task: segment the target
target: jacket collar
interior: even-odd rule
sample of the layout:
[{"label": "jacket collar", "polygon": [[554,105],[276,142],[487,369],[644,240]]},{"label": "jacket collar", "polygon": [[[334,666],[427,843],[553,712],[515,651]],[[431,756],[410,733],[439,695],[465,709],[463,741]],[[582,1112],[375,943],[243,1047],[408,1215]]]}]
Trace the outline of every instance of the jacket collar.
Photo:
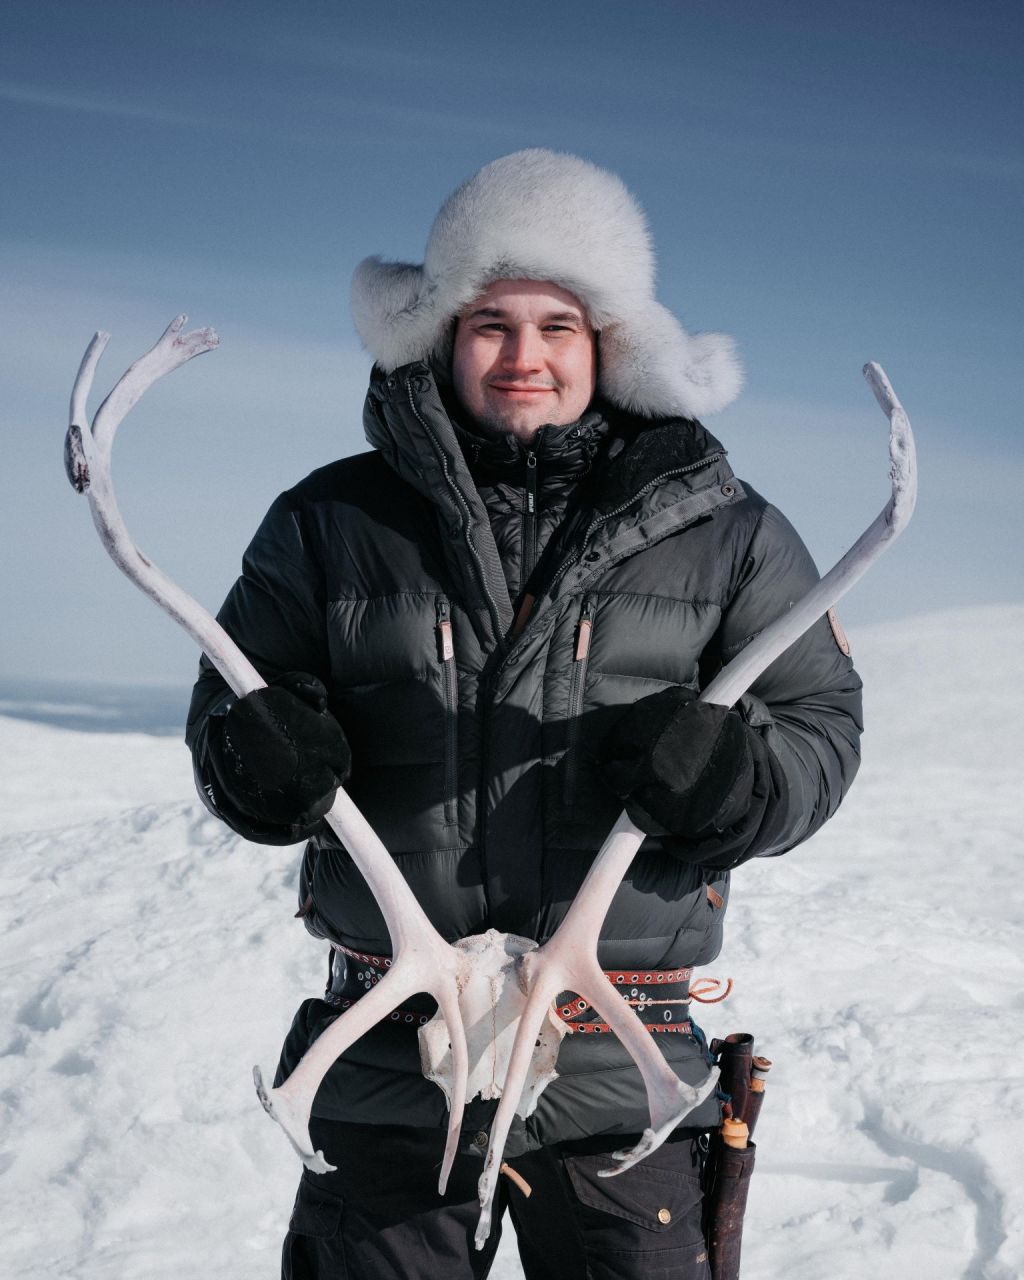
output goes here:
[{"label": "jacket collar", "polygon": [[[451,420],[432,370],[424,362],[414,362],[387,374],[375,366],[363,410],[367,440],[378,449],[394,469],[438,510],[449,566],[461,583],[482,638],[489,631],[502,651],[514,614],[487,512],[468,465],[459,431]],[[693,419],[641,419],[616,411],[608,416],[607,444],[577,491],[576,511],[550,546],[553,565],[563,552],[570,563],[590,563],[589,573],[643,545],[642,523],[655,519],[663,537],[698,507],[710,510],[723,499],[693,502],[694,496],[732,479],[721,444]],[[553,446],[565,447],[576,424],[554,429]]]},{"label": "jacket collar", "polygon": [[546,480],[553,477],[578,478],[589,472],[609,430],[607,421],[598,409],[588,411],[574,424],[542,426],[528,444],[509,434],[486,433],[475,427],[462,424],[452,415],[453,426],[474,480],[488,482],[500,481],[521,482],[528,465],[539,464]]},{"label": "jacket collar", "polygon": [[[458,423],[452,415],[450,391],[426,363],[415,362],[387,374],[375,365],[364,408],[364,429],[368,442],[377,447],[401,476],[434,501],[439,495],[433,480],[440,452],[444,454],[454,479],[464,488],[476,476],[512,475],[525,464],[526,448],[514,436],[490,436]],[[574,424],[542,427],[530,449],[545,462],[545,471],[585,474],[592,470],[590,501],[595,510],[605,515],[631,501],[662,476],[700,466],[703,460],[726,455],[722,444],[694,418],[642,419],[599,404]]]}]

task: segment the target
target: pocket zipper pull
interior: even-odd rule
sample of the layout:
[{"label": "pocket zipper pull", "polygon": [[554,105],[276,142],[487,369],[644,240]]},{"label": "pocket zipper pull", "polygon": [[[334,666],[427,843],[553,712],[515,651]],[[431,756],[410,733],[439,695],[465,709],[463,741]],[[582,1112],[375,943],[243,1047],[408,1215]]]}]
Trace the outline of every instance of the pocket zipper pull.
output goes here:
[{"label": "pocket zipper pull", "polygon": [[443,662],[450,661],[454,656],[453,636],[448,603],[444,601],[437,601],[437,618],[436,629],[438,645],[439,660]]},{"label": "pocket zipper pull", "polygon": [[575,661],[580,662],[588,656],[592,627],[592,621],[593,607],[589,601],[583,607],[577,629],[577,638],[575,650]]}]

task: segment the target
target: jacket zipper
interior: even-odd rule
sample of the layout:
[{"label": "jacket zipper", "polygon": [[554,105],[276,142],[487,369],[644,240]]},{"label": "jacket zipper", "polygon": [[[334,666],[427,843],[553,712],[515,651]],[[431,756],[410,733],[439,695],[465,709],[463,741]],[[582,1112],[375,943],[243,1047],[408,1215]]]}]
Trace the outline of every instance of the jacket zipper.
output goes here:
[{"label": "jacket zipper", "polygon": [[446,482],[452,491],[463,514],[463,537],[470,555],[476,567],[478,580],[487,606],[490,613],[499,652],[506,650],[501,623],[500,611],[488,587],[483,564],[470,536],[472,520],[468,503],[450,471],[445,453],[434,431],[419,412],[410,385],[406,382],[407,396],[412,412],[429,437],[440,462]]},{"label": "jacket zipper", "polygon": [[563,802],[567,811],[572,808],[575,798],[578,768],[579,740],[583,701],[595,610],[592,598],[588,596],[583,601],[575,633],[573,661],[570,678],[567,730],[566,765],[564,777]]},{"label": "jacket zipper", "polygon": [[449,825],[456,823],[458,818],[458,690],[450,606],[448,600],[440,597],[436,602],[436,621],[435,628],[438,660],[441,664],[445,703],[444,819],[445,823]]},{"label": "jacket zipper", "polygon": [[523,590],[535,566],[537,555],[538,487],[538,461],[536,453],[531,450],[526,450],[526,482],[524,492],[523,537],[523,549],[520,585]]}]

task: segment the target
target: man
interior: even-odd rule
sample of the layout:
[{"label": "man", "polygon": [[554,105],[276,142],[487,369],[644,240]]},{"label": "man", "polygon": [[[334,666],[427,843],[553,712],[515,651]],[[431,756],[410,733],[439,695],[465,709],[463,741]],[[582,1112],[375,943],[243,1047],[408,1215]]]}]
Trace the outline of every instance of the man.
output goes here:
[{"label": "man", "polygon": [[[696,419],[733,399],[740,381],[731,346],[721,335],[690,336],[653,297],[653,260],[643,213],[618,179],[577,158],[534,149],[493,161],[452,195],[435,220],[423,267],[368,260],[356,272],[352,299],[357,328],[376,361],[363,416],[372,451],[322,468],[277,500],[254,539],[220,618],[270,684],[238,702],[204,660],[187,732],[205,802],[244,836],[272,844],[307,839],[299,904],[307,929],[334,944],[327,996],[302,1004],[282,1052],[280,1081],[324,1027],[382,974],[390,943],[380,912],[351,860],[320,819],[343,780],[441,933],[450,940],[494,929],[544,940],[556,929],[621,806],[649,834],[602,927],[601,962],[637,1005],[675,1071],[691,1084],[706,1078],[710,1055],[688,1012],[689,969],[718,955],[731,870],[751,857],[780,853],[809,837],[836,809],[857,768],[861,687],[842,643],[824,619],[770,668],[733,712],[695,702],[698,688],[817,579],[811,559],[782,515],[732,475],[723,449]],[[476,1184],[494,1104],[470,1103],[447,1197],[433,1188],[444,1143],[444,1098],[421,1076],[415,1031],[433,1008],[426,999],[396,1012],[335,1063],[315,1101],[311,1136],[340,1168],[331,1175],[304,1173],[284,1253],[285,1277],[485,1276],[497,1242],[475,1255]],[[720,1101],[708,1099],[660,1151],[614,1180],[596,1176],[648,1121],[643,1082],[614,1037],[566,993],[558,1077],[508,1143],[508,1162],[534,1189],[503,1188],[528,1277],[708,1275],[700,1221],[700,1135],[720,1122]]]}]

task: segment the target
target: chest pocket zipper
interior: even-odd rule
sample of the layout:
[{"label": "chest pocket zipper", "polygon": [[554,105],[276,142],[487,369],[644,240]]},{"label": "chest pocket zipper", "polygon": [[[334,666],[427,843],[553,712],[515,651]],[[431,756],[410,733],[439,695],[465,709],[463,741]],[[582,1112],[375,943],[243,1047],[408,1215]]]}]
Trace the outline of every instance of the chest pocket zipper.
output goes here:
[{"label": "chest pocket zipper", "polygon": [[570,679],[567,718],[567,745],[565,759],[563,802],[566,809],[570,810],[575,800],[579,763],[579,750],[582,710],[595,610],[593,600],[585,596],[581,609],[574,638],[574,651]]},{"label": "chest pocket zipper", "polygon": [[444,697],[444,822],[449,825],[457,822],[458,816],[458,681],[455,658],[450,605],[447,599],[439,598],[436,602],[436,618],[435,631],[437,646],[437,657],[442,669],[442,681]]}]

